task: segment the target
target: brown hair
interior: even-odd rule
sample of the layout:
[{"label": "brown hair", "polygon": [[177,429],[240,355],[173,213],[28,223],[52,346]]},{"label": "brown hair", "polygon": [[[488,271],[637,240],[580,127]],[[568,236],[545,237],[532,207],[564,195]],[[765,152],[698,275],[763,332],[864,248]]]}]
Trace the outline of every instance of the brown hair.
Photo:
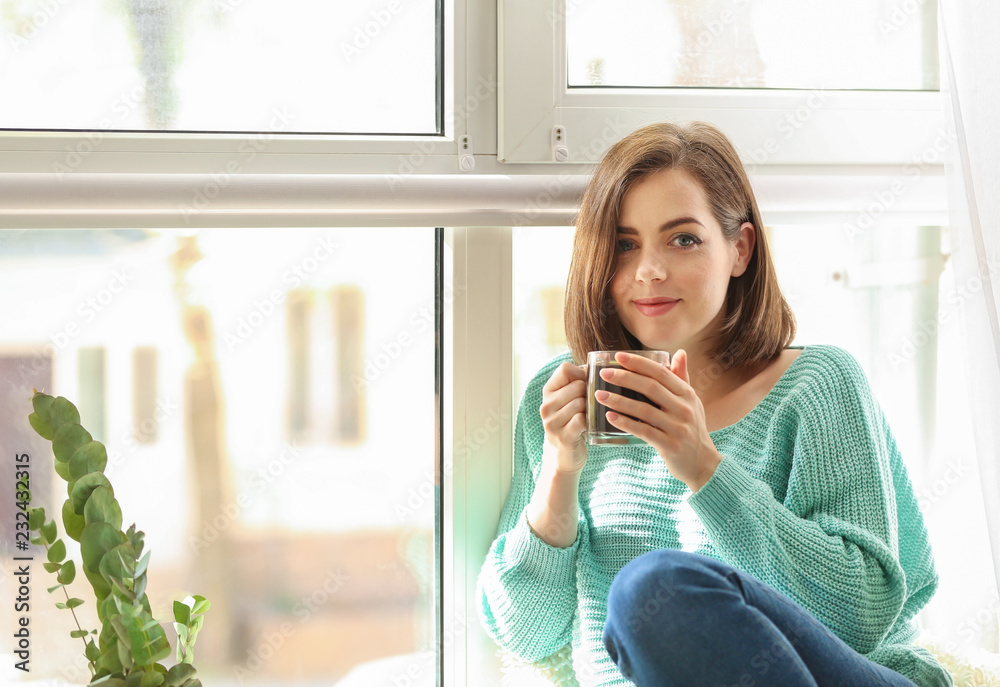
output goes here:
[{"label": "brown hair", "polygon": [[567,338],[576,362],[583,363],[589,350],[641,349],[642,345],[620,322],[609,288],[615,272],[617,230],[623,198],[637,181],[665,169],[680,169],[689,173],[705,188],[709,205],[727,240],[735,242],[745,221],[756,228],[756,241],[747,268],[740,277],[731,277],[726,296],[724,320],[711,357],[724,369],[772,360],[793,341],[796,329],[794,315],[780,291],[756,201],[748,177],[732,143],[718,128],[702,121],[684,124],[660,123],[643,127],[614,144],[605,154],[585,192],[577,219],[564,313]]}]

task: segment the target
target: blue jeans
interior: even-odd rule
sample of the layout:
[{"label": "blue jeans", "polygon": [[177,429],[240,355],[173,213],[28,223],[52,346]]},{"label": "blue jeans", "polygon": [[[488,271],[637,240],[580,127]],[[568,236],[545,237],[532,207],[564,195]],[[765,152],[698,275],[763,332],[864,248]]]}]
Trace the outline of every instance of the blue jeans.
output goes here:
[{"label": "blue jeans", "polygon": [[622,673],[639,687],[807,687],[915,687],[913,682],[893,671],[869,660],[843,642],[810,613],[783,594],[731,566],[702,555],[667,549],[648,552],[628,563],[615,578],[610,589],[604,639],[609,654]]}]

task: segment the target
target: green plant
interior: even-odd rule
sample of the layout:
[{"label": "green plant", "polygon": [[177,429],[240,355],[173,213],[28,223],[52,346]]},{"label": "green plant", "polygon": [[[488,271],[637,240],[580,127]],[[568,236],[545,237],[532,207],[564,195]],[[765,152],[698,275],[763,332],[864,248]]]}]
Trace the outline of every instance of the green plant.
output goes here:
[{"label": "green plant", "polygon": [[39,534],[31,543],[45,546],[47,553],[46,571],[56,574],[57,584],[49,589],[50,594],[62,588],[66,600],[55,605],[71,611],[77,627],[69,635],[82,640],[91,673],[91,686],[112,687],[201,687],[193,663],[193,646],[209,606],[207,599],[197,596],[173,602],[174,626],[178,635],[176,664],[168,669],[159,662],[172,653],[164,628],[152,615],[145,589],[150,552],[143,554],[144,534],[133,525],[122,532],[122,513],[113,488],[103,471],[107,464],[106,448],[81,426],[78,409],[64,397],[57,398],[35,391],[29,421],[39,435],[52,442],[55,472],[67,482],[67,497],[62,507],[62,519],[66,534],[80,544],[83,573],[94,590],[101,631],[81,628],[74,609],[85,603],[81,598],[70,597],[65,588],[76,578],[76,563],[66,559],[66,544],[58,538],[55,520],[47,521],[43,507],[32,508],[28,527]]}]

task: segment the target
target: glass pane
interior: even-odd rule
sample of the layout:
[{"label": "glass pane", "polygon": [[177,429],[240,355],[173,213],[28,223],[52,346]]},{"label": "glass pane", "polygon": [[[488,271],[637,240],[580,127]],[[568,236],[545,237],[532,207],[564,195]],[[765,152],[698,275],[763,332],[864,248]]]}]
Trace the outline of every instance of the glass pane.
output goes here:
[{"label": "glass pane", "polygon": [[[67,487],[51,470],[51,444],[32,442],[28,418],[32,386],[78,401],[83,418],[98,418],[86,403],[103,402],[109,477],[127,524],[137,523],[152,554],[147,589],[155,618],[172,621],[172,601],[200,593],[213,603],[197,642],[194,661],[205,685],[388,684],[392,675],[419,672],[429,685],[435,678],[439,581],[436,557],[435,348],[434,313],[435,233],[432,228],[0,232],[0,320],[14,324],[0,333],[0,424],[5,453],[32,452],[32,477],[49,512],[58,513]],[[44,591],[54,583],[36,553],[31,610],[33,669],[19,680],[63,679],[78,685],[89,681],[80,643],[69,640],[72,620]],[[98,627],[88,581],[79,574],[69,593],[89,601],[77,611],[85,625]],[[94,351],[102,351],[102,395],[86,389],[97,378]],[[14,627],[13,604],[4,604],[0,624]],[[10,556],[13,524],[0,537]],[[393,265],[391,280],[375,266]]]},{"label": "glass pane", "polygon": [[[861,232],[839,226],[774,226],[767,230],[782,289],[797,318],[798,330],[794,345],[833,344],[849,350],[863,366],[888,419],[910,473],[931,537],[941,584],[922,616],[924,628],[940,645],[996,652],[996,590],[969,416],[970,399],[964,368],[953,352],[961,350],[961,311],[970,291],[981,289],[983,284],[956,284],[949,263],[940,258],[949,251],[947,230],[924,227],[875,227]],[[569,347],[557,338],[563,324],[561,303],[551,303],[565,286],[572,246],[572,227],[514,229],[514,304],[515,402],[519,404],[528,383],[543,364]]]},{"label": "glass pane", "polygon": [[666,87],[721,87],[744,88],[937,90],[936,1],[850,0],[836,3],[806,0],[567,0],[566,21],[569,86]]},{"label": "glass pane", "polygon": [[192,0],[111,0],[107,2],[69,2],[53,0],[0,0],[0,128],[122,130],[386,133],[436,133],[437,76],[436,47],[441,26],[435,15],[435,0],[361,0],[344,4],[309,0]]}]

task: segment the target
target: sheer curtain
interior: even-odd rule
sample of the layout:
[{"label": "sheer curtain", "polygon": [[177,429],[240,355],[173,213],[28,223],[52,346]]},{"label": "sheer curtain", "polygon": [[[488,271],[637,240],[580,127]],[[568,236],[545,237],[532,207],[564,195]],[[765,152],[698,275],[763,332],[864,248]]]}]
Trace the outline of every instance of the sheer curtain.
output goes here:
[{"label": "sheer curtain", "polygon": [[940,0],[941,72],[946,118],[957,142],[948,149],[946,164],[954,266],[956,283],[967,286],[963,291],[962,324],[965,337],[965,350],[953,351],[954,364],[967,364],[972,396],[972,423],[998,590],[1000,592],[1000,310],[1000,159],[1000,46],[996,34],[1000,26],[1000,3],[995,0]]}]

